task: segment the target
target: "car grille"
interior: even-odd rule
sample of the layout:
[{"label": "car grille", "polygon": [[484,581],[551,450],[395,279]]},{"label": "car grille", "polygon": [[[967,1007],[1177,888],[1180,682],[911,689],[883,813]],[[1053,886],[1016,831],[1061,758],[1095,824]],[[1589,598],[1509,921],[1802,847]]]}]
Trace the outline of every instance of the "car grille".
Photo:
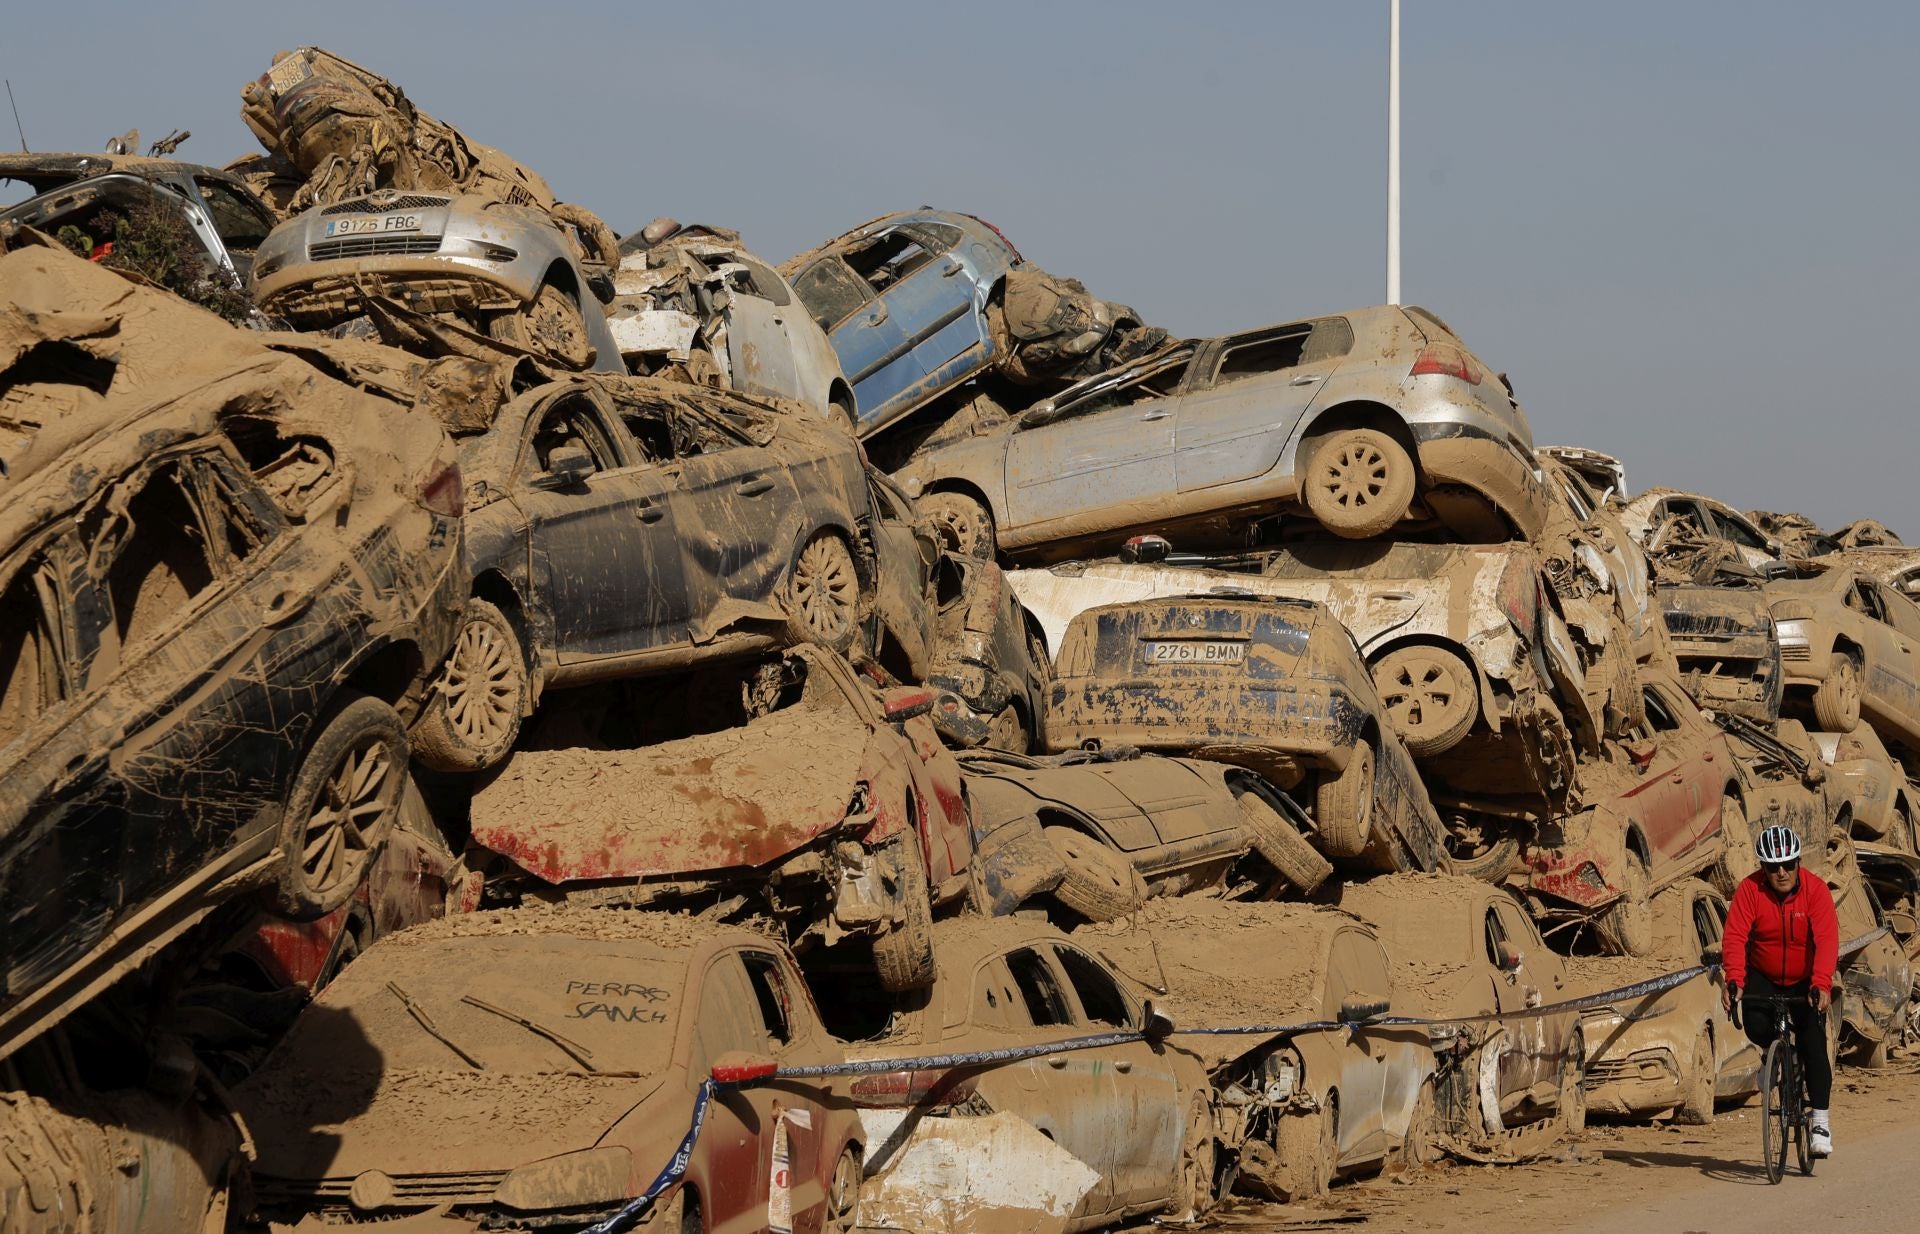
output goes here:
[{"label": "car grille", "polygon": [[359,199],[342,202],[324,208],[321,212],[322,216],[383,213],[392,210],[434,208],[447,206],[451,199],[441,196],[406,195],[395,198],[390,204],[377,205],[367,199]]},{"label": "car grille", "polygon": [[1637,1080],[1641,1074],[1639,1066],[1626,1060],[1616,1059],[1600,1059],[1587,1062],[1584,1077],[1584,1086],[1594,1088],[1611,1082],[1623,1080]]},{"label": "car grille", "polygon": [[[507,1175],[507,1170],[470,1172],[399,1175],[392,1176],[393,1205],[400,1206],[458,1203],[480,1204],[490,1201],[494,1191]],[[315,1180],[261,1176],[256,1178],[255,1189],[261,1202],[270,1205],[296,1205],[304,1207],[345,1207],[350,1205],[349,1194],[355,1179],[348,1177],[334,1177]]]},{"label": "car grille", "polygon": [[439,237],[405,236],[364,236],[317,242],[309,246],[310,260],[332,260],[394,255],[429,254],[437,252],[441,242]]}]

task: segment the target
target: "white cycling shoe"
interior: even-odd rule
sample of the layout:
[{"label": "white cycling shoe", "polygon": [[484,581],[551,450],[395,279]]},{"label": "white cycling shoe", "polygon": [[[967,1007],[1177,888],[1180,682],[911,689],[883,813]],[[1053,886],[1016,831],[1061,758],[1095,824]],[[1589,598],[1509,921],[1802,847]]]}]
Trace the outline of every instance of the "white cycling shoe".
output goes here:
[{"label": "white cycling shoe", "polygon": [[1815,1158],[1830,1158],[1833,1154],[1833,1145],[1832,1136],[1829,1128],[1816,1126],[1811,1128],[1809,1142],[1811,1156]]}]

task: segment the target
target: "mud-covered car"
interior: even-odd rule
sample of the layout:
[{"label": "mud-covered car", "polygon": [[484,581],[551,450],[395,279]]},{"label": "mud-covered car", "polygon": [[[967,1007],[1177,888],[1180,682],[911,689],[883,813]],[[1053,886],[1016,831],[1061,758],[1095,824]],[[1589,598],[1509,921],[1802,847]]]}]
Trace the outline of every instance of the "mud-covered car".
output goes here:
[{"label": "mud-covered car", "polygon": [[[1292,1034],[1207,1037],[1174,1035],[1173,1044],[1201,1055],[1218,1090],[1219,1139],[1236,1190],[1287,1202],[1310,1201],[1326,1192],[1334,1180],[1373,1172],[1387,1165],[1418,1167],[1436,1159],[1440,1147],[1434,1052],[1422,1027],[1371,1023],[1382,1016],[1411,1014],[1381,939],[1357,917],[1333,909],[1286,904],[1232,905],[1193,899],[1155,902],[1144,912],[1145,930],[1121,923],[1077,928],[1074,937],[1138,979],[1164,980],[1172,1014],[1195,1026],[1337,1024]],[[1263,956],[1256,978],[1247,961]]]},{"label": "mud-covered car", "polygon": [[[332,328],[365,316],[387,341],[397,343],[435,334],[434,318],[451,318],[449,349],[491,341],[509,354],[523,354],[566,369],[623,373],[627,371],[568,229],[547,212],[478,195],[387,190],[315,207],[277,227],[260,245],[251,270],[250,290],[264,311],[303,329]],[[479,340],[459,338],[460,332],[478,332]]]},{"label": "mud-covered car", "polygon": [[1165,339],[1164,331],[1145,330],[1131,308],[1092,298],[1078,281],[1057,278],[1031,266],[995,228],[972,215],[924,208],[875,219],[782,264],[781,270],[832,345],[858,402],[858,433],[867,437],[990,369],[1023,383],[1055,376],[1070,380]]},{"label": "mud-covered car", "polygon": [[1679,673],[1693,697],[1704,707],[1768,725],[1778,722],[1785,694],[1786,674],[1778,632],[1772,617],[1768,598],[1757,577],[1737,570],[1715,570],[1712,583],[1667,581],[1659,588],[1658,599]]},{"label": "mud-covered car", "polygon": [[345,901],[392,824],[409,753],[405,724],[457,621],[461,479],[451,444],[433,419],[333,380],[323,369],[259,345],[258,337],[62,251],[25,242],[0,264],[0,604],[0,899],[8,906],[0,989],[1,1056],[236,894],[258,886],[284,915],[317,917]]},{"label": "mud-covered car", "polygon": [[466,561],[472,595],[456,645],[414,739],[421,760],[443,771],[482,768],[501,761],[545,688],[665,672],[808,640],[843,652],[854,645],[874,591],[867,483],[857,444],[843,431],[738,395],[658,379],[581,377],[541,385],[503,408],[482,431],[459,438],[467,486]]},{"label": "mud-covered car", "polygon": [[1504,383],[1434,316],[1422,310],[1385,306],[1180,345],[1087,379],[1011,418],[918,454],[894,474],[929,513],[941,513],[957,546],[984,553],[1060,555],[1142,530],[1158,531],[1302,507],[1326,529],[1349,539],[1379,536],[1411,516],[1424,516],[1483,540],[1533,536],[1542,526],[1545,498],[1525,416]]},{"label": "mud-covered car", "polygon": [[32,196],[0,206],[0,221],[16,222],[58,237],[64,228],[78,228],[102,258],[109,255],[115,239],[114,220],[124,221],[137,212],[157,207],[179,216],[192,231],[210,265],[240,283],[247,277],[255,252],[276,223],[272,214],[238,177],[220,169],[165,158],[106,154],[0,154],[0,181],[26,184]]},{"label": "mud-covered car", "polygon": [[933,957],[927,935],[933,907],[964,896],[974,848],[958,767],[931,726],[932,693],[923,687],[876,688],[835,653],[800,646],[787,659],[799,695],[788,705],[733,729],[623,750],[584,746],[521,750],[472,798],[472,842],[504,857],[533,880],[581,902],[707,907],[734,895],[783,921],[796,945],[853,935],[871,938],[881,983],[893,990],[931,981]]},{"label": "mud-covered car", "polygon": [[1844,564],[1875,577],[1892,589],[1920,603],[1920,548],[1894,545],[1873,545],[1855,548],[1830,556],[1823,564]]},{"label": "mud-covered car", "polygon": [[1074,617],[1062,640],[1048,710],[1046,745],[1055,751],[1119,745],[1231,763],[1259,773],[1284,790],[1310,792],[1315,847],[1331,859],[1376,870],[1433,870],[1447,867],[1446,835],[1409,754],[1391,726],[1354,640],[1325,606],[1275,597],[1191,595],[1092,608]]},{"label": "mud-covered car", "polygon": [[1578,1137],[1585,1125],[1584,1042],[1577,1013],[1569,1011],[1526,1017],[1525,1011],[1571,998],[1566,962],[1549,948],[1518,898],[1498,886],[1457,877],[1403,875],[1342,885],[1336,903],[1371,926],[1392,958],[1399,997],[1394,1014],[1434,1018],[1506,1015],[1512,1019],[1481,1023],[1441,1022],[1426,1029],[1437,1062],[1436,1095],[1441,1130],[1458,1144],[1485,1156],[1498,1156],[1504,1146],[1501,1131],[1555,1119],[1560,1129]]},{"label": "mud-covered car", "polygon": [[[770,1206],[790,1211],[794,1229],[846,1230],[856,1209],[863,1135],[852,1111],[815,1081],[734,1084],[784,1066],[832,1063],[841,1059],[786,948],[756,933],[655,913],[531,909],[452,917],[380,942],[320,994],[262,1067],[233,1094],[257,1149],[251,1184],[259,1217],[278,1222],[427,1224],[446,1231],[580,1229],[622,1211],[673,1160],[710,1078],[728,1085],[709,1101],[682,1180],[658,1200],[640,1227],[651,1231],[765,1229]],[[448,1125],[493,1129],[494,1133],[449,1137]]]},{"label": "mud-covered car", "polygon": [[682,227],[670,220],[657,220],[620,241],[620,263],[613,275],[615,296],[607,305],[608,327],[630,371],[645,376],[678,367],[697,384],[711,384],[791,401],[853,429],[856,403],[832,346],[782,275],[742,246],[736,233],[698,225]]},{"label": "mud-covered car", "polygon": [[934,598],[937,639],[927,681],[941,691],[938,709],[945,734],[962,746],[982,745],[1016,753],[1026,752],[1044,729],[1046,701],[1052,678],[1052,665],[1039,624],[1020,602],[1000,568],[992,562],[947,553],[942,556]]},{"label": "mud-covered car", "polygon": [[1821,731],[1850,732],[1865,718],[1890,745],[1920,749],[1920,606],[1872,576],[1845,567],[1814,572],[1810,577],[1774,579],[1765,585],[1771,612],[1779,635],[1789,703],[1810,710]]},{"label": "mud-covered car", "polygon": [[[928,1069],[860,1077],[849,1085],[867,1148],[860,1228],[905,1231],[1080,1231],[1155,1212],[1188,1221],[1212,1206],[1218,1174],[1212,1089],[1197,1057],[1166,1038],[1173,1023],[1096,954],[1108,940],[1085,944],[1037,922],[1003,920],[942,922],[933,927],[939,977],[924,998],[896,1000],[883,1036],[848,1047],[850,1059],[946,1054],[1029,1046],[1100,1033],[1138,1033],[1137,1039],[957,1071]],[[948,1087],[964,1077],[971,1085],[970,1099],[958,1100]]]},{"label": "mud-covered car", "polygon": [[1705,551],[1716,545],[1757,571],[1782,559],[1783,543],[1766,533],[1737,511],[1709,497],[1656,487],[1635,496],[1620,510],[1620,517],[1628,532],[1643,545],[1656,562],[1669,562]]},{"label": "mud-covered car", "polygon": [[1873,1068],[1886,1067],[1891,1049],[1908,1043],[1914,1020],[1915,964],[1858,861],[1855,842],[1838,832],[1831,834],[1823,850],[1808,851],[1802,875],[1824,878],[1832,892],[1839,925],[1839,965],[1833,1002],[1832,1044],[1858,1064]]},{"label": "mud-covered car", "polygon": [[[1891,755],[1871,727],[1863,726],[1848,734],[1814,733],[1807,736],[1825,766],[1830,794],[1848,808],[1843,821],[1837,810],[1834,817],[1857,840],[1883,845],[1896,852],[1917,853],[1914,820],[1920,817],[1920,789],[1908,777],[1903,765]],[[1792,722],[1783,722],[1779,730],[1784,735]]]},{"label": "mud-covered car", "polygon": [[[1670,1110],[1680,1124],[1711,1124],[1717,1101],[1742,1098],[1759,1091],[1760,1051],[1730,1019],[1722,1004],[1722,983],[1717,969],[1668,990],[1591,1009],[1581,1013],[1588,1109],[1615,1118],[1643,1119]],[[1657,944],[1646,958],[1577,957],[1566,960],[1573,993],[1586,994],[1616,989],[1692,967],[1718,964],[1728,903],[1717,890],[1698,880],[1689,880],[1661,892],[1652,903]]]},{"label": "mud-covered car", "polygon": [[[1129,750],[1095,755],[1080,753],[1045,759],[978,751],[961,756],[975,833],[992,834],[1016,821],[1044,836],[1061,871],[1052,896],[1071,910],[1092,920],[1111,920],[1136,910],[1149,896],[1181,895],[1217,887],[1236,898],[1269,895],[1283,887],[1311,893],[1333,870],[1303,837],[1309,825],[1298,805],[1252,771],[1206,760],[1160,758]],[[1025,886],[1011,871],[997,872],[980,889],[991,911],[1008,911],[1016,902],[1002,889]],[[1046,854],[1022,854],[1024,868],[1045,867]]]},{"label": "mud-covered car", "polygon": [[1651,902],[1654,894],[1692,875],[1716,868],[1713,876],[1729,890],[1745,867],[1747,845],[1730,845],[1727,836],[1747,834],[1740,772],[1724,731],[1698,708],[1672,674],[1649,669],[1642,674],[1644,721],[1580,766],[1580,809],[1547,819],[1521,841],[1512,883],[1533,901],[1535,912],[1551,922],[1591,921],[1600,941],[1615,954],[1645,957],[1656,944]]}]

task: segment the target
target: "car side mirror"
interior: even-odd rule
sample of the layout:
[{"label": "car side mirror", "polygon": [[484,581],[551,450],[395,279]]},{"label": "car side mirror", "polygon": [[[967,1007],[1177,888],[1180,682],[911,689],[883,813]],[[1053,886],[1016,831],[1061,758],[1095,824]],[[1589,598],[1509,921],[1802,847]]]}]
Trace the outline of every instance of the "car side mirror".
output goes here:
[{"label": "car side mirror", "polygon": [[735,1050],[725,1052],[713,1063],[710,1074],[715,1083],[725,1085],[738,1085],[772,1078],[778,1069],[774,1059],[769,1056],[749,1051]]},{"label": "car side mirror", "polygon": [[558,446],[548,454],[546,477],[558,487],[575,487],[581,484],[597,470],[593,457],[585,447],[573,445]]},{"label": "car side mirror", "polygon": [[1517,970],[1522,966],[1523,957],[1519,951],[1509,944],[1503,944],[1500,951],[1498,966],[1504,971],[1512,972]]},{"label": "car side mirror", "polygon": [[1357,992],[1344,999],[1339,1007],[1338,1020],[1344,1024],[1361,1024],[1386,1015],[1390,1009],[1390,1000],[1386,997]]},{"label": "car side mirror", "polygon": [[1713,943],[1703,948],[1701,956],[1702,962],[1708,965],[1717,966],[1722,963],[1723,951],[1721,944]]},{"label": "car side mirror", "polygon": [[1175,1022],[1169,1014],[1155,1005],[1152,1000],[1146,1000],[1142,1015],[1142,1035],[1148,1042],[1156,1044],[1163,1041],[1175,1031]]},{"label": "car side mirror", "polygon": [[1149,534],[1131,537],[1121,546],[1120,555],[1123,562],[1135,564],[1156,563],[1166,560],[1172,549],[1170,541],[1160,535]]}]

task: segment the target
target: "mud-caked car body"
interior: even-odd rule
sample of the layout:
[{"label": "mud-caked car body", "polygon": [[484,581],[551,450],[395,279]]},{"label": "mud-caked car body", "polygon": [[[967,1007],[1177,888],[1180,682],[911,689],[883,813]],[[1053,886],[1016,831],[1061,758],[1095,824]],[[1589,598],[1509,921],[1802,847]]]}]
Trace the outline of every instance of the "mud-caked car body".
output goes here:
[{"label": "mud-caked car body", "polygon": [[[1920,818],[1920,789],[1908,777],[1904,766],[1890,754],[1871,727],[1863,726],[1848,733],[1815,733],[1807,735],[1820,760],[1826,764],[1827,793],[1847,808],[1844,817],[1836,810],[1833,819],[1859,841],[1880,844],[1895,852],[1920,853],[1916,846],[1915,819]],[[1783,736],[1791,722],[1782,722]]]},{"label": "mud-caked car body", "polygon": [[1811,577],[1774,579],[1765,586],[1780,641],[1789,703],[1809,708],[1822,731],[1851,732],[1865,718],[1890,745],[1920,750],[1920,606],[1875,577],[1844,567],[1814,572]]},{"label": "mud-caked car body", "polygon": [[1663,582],[1658,594],[1659,606],[1668,631],[1676,665],[1691,694],[1704,707],[1768,725],[1778,722],[1785,695],[1786,674],[1779,637],[1766,594],[1757,579],[1722,570],[1711,584],[1692,582]]},{"label": "mud-caked car body", "polygon": [[424,761],[445,771],[490,766],[503,757],[545,688],[659,673],[808,640],[843,651],[853,646],[872,600],[874,575],[866,476],[856,443],[842,430],[733,394],[658,379],[579,377],[538,387],[500,410],[483,432],[460,438],[467,485],[467,563],[472,598],[461,634],[415,742]]},{"label": "mud-caked car body", "polygon": [[726,894],[741,896],[785,922],[795,943],[855,936],[872,938],[881,981],[889,989],[911,988],[933,977],[928,935],[933,905],[951,903],[966,893],[974,846],[958,767],[928,720],[932,693],[921,687],[876,688],[833,652],[801,646],[791,656],[801,689],[797,701],[736,728],[623,751],[581,746],[522,750],[473,796],[472,842],[506,858],[533,879],[584,903],[707,905]]},{"label": "mud-caked car body", "polygon": [[[667,915],[587,910],[527,910],[452,918],[383,940],[327,987],[236,1097],[258,1149],[252,1187],[260,1217],[284,1223],[425,1222],[446,1231],[580,1229],[622,1210],[672,1160],[694,1119],[702,1084],[841,1059],[786,948],[758,934]],[[862,1133],[853,1113],[820,1084],[777,1081],[720,1088],[709,1101],[683,1177],[646,1215],[646,1231],[765,1229],[770,1203],[788,1208],[795,1229],[839,1229],[857,1207]],[[497,1133],[448,1138],[448,1121]]]},{"label": "mud-caked car body", "polygon": [[[1549,949],[1519,899],[1497,885],[1455,877],[1403,875],[1343,885],[1336,903],[1371,926],[1391,956],[1400,997],[1394,1013],[1441,1020],[1426,1029],[1437,1061],[1436,1095],[1442,1131],[1469,1148],[1498,1153],[1506,1131],[1556,1117],[1562,1129],[1577,1136],[1584,1129],[1586,1110],[1583,1083],[1585,1051],[1578,1013],[1568,1011],[1532,1016],[1517,1013],[1572,997],[1564,959]],[[1486,1017],[1506,1014],[1514,1018],[1482,1022],[1444,1022],[1446,1017]]]},{"label": "mud-caked car body", "polygon": [[[850,1086],[868,1150],[860,1227],[907,1231],[1084,1230],[1159,1211],[1186,1221],[1212,1205],[1217,1167],[1212,1089],[1198,1058],[1165,1037],[1172,1023],[1095,953],[1107,940],[1088,946],[1040,923],[1001,919],[946,921],[933,927],[939,975],[925,999],[896,1004],[883,1037],[848,1047],[851,1059],[947,1054],[1030,1046],[1100,1033],[1139,1034],[1137,1039],[955,1071],[927,1069],[854,1079]],[[954,1103],[940,1090],[963,1077],[976,1100]]]},{"label": "mud-caked car body", "polygon": [[1053,673],[1046,640],[1036,619],[1020,602],[1001,569],[992,562],[946,552],[942,557],[934,594],[936,639],[927,682],[942,692],[937,711],[948,739],[962,746],[981,745],[1017,753],[1026,752],[1044,729],[1045,708]]},{"label": "mud-caked car body", "polygon": [[1501,378],[1479,361],[1438,319],[1422,310],[1386,306],[1181,345],[1093,377],[1008,419],[916,456],[895,473],[912,495],[949,516],[957,539],[988,552],[1060,555],[1141,529],[1155,530],[1303,506],[1331,532],[1357,539],[1383,534],[1415,507],[1484,539],[1532,536],[1542,526],[1544,496],[1527,421]]},{"label": "mud-caked car body", "polygon": [[1240,1191],[1286,1202],[1312,1201],[1337,1179],[1373,1172],[1389,1164],[1417,1167],[1434,1161],[1440,1146],[1434,1054],[1424,1027],[1370,1023],[1383,1016],[1411,1014],[1381,939],[1360,918],[1334,909],[1291,904],[1230,904],[1186,898],[1155,902],[1143,913],[1146,929],[1123,923],[1079,928],[1073,937],[1131,974],[1167,984],[1167,1007],[1178,1020],[1204,1027],[1319,1025],[1306,1031],[1272,1035],[1172,1036],[1173,1047],[1192,1050],[1206,1063],[1218,1093],[1219,1140]]},{"label": "mud-caked car body", "polygon": [[[1646,1118],[1670,1109],[1681,1124],[1707,1124],[1714,1119],[1716,1101],[1741,1098],[1758,1091],[1761,1054],[1723,1008],[1721,979],[1716,968],[1668,990],[1607,1004],[1581,1013],[1588,1110],[1615,1118]],[[1697,879],[1664,890],[1652,903],[1657,944],[1648,957],[1574,957],[1566,961],[1574,993],[1587,994],[1622,988],[1688,968],[1718,964],[1728,904],[1718,891]]]},{"label": "mud-caked car body", "polygon": [[29,245],[0,257],[0,398],[8,430],[0,445],[0,898],[8,905],[0,995],[0,1055],[243,890],[264,886],[278,912],[317,917],[347,899],[392,824],[409,753],[404,723],[416,711],[427,675],[444,654],[458,616],[460,476],[451,444],[433,419],[347,386],[196,309],[55,249]]},{"label": "mud-caked car body", "polygon": [[[993,834],[1015,822],[1044,836],[1060,871],[1053,897],[1091,920],[1109,920],[1133,911],[1149,896],[1182,895],[1217,887],[1237,896],[1270,894],[1276,877],[1299,892],[1313,891],[1333,870],[1302,836],[1307,820],[1290,798],[1247,769],[1205,760],[1166,758],[1126,751],[1034,758],[995,752],[972,752],[961,757],[975,834]],[[1010,868],[982,881],[978,890],[990,911],[1006,911],[1018,903],[1007,891],[1028,885]],[[1023,855],[1022,871],[1049,866],[1045,854]],[[1258,870],[1239,866],[1251,851],[1260,855]]]},{"label": "mud-caked car body", "polygon": [[1653,488],[1636,495],[1620,510],[1620,520],[1656,562],[1685,571],[1692,558],[1719,545],[1719,550],[1757,571],[1782,560],[1783,544],[1735,510],[1712,498],[1665,488]]},{"label": "mud-caked car body", "polygon": [[1288,792],[1304,786],[1311,794],[1315,845],[1330,858],[1378,870],[1432,870],[1446,867],[1445,833],[1407,750],[1391,726],[1356,644],[1325,605],[1275,597],[1192,595],[1091,608],[1075,617],[1062,638],[1048,710],[1047,745],[1053,750],[1122,745],[1231,763],[1254,770]]},{"label": "mud-caked car body", "polygon": [[481,195],[387,190],[315,207],[278,226],[259,246],[251,271],[251,292],[265,311],[306,330],[331,327],[364,315],[392,330],[395,315],[447,315],[503,347],[568,369],[623,373],[627,371],[567,226],[546,211]]},{"label": "mud-caked car body", "polygon": [[1829,883],[1839,924],[1839,966],[1832,1005],[1832,1044],[1865,1067],[1885,1067],[1891,1050],[1908,1043],[1914,1020],[1915,974],[1914,959],[1896,932],[1896,924],[1879,900],[1872,881],[1862,870],[1854,840],[1836,832],[1830,835],[1824,849],[1808,852],[1801,877],[1819,877]]}]

